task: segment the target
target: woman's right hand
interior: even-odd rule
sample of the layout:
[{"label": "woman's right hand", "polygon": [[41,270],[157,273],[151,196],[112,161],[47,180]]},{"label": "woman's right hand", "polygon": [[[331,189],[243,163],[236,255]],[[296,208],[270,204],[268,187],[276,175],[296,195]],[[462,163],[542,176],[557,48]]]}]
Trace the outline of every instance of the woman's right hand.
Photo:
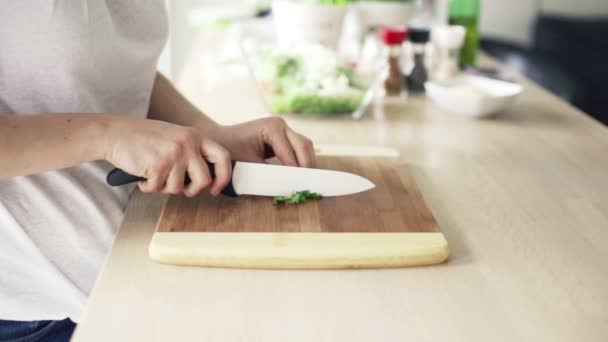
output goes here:
[{"label": "woman's right hand", "polygon": [[[119,117],[111,121],[108,132],[106,146],[104,155],[106,160],[129,173],[147,179],[138,183],[141,192],[159,192],[167,194],[183,194],[189,197],[195,196],[206,188],[210,186],[210,193],[216,197],[229,182],[232,174],[230,153],[225,148],[213,141],[202,136],[200,131],[192,128],[155,120]],[[206,161],[215,165],[215,178],[211,179]],[[192,182],[184,186],[184,179],[187,172]]]}]

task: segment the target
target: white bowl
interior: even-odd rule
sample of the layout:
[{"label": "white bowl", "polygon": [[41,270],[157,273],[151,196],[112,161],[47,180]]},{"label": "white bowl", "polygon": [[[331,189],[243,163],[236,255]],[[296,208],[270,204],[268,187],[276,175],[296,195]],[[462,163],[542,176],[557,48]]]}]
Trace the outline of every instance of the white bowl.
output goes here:
[{"label": "white bowl", "polygon": [[425,83],[426,95],[443,109],[447,111],[470,117],[487,117],[499,112],[508,106],[522,91],[522,86],[518,84],[483,77],[468,75],[462,75],[446,82],[434,82],[430,81]]}]

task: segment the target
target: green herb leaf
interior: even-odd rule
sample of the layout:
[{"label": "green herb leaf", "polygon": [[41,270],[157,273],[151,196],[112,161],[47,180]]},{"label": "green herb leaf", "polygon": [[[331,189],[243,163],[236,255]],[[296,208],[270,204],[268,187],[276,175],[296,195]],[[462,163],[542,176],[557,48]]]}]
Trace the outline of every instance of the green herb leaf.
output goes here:
[{"label": "green herb leaf", "polygon": [[318,193],[311,192],[308,190],[301,191],[297,191],[288,196],[276,196],[272,201],[273,206],[286,205],[293,205],[303,203],[309,200],[318,200],[322,199],[322,195]]}]

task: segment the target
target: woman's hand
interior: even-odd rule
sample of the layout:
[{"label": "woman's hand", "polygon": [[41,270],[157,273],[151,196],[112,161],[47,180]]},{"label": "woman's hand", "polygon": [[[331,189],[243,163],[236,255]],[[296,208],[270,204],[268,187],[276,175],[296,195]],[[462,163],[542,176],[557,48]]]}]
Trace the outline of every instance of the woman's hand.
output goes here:
[{"label": "woman's hand", "polygon": [[242,161],[261,162],[268,158],[276,156],[283,165],[309,167],[315,166],[315,156],[312,141],[290,129],[282,118],[274,117],[266,118],[231,126],[219,126],[194,106],[181,94],[175,88],[167,78],[158,73],[154,85],[151,98],[149,117],[155,119],[171,122],[185,126],[195,127],[208,137],[219,143],[230,151],[233,159]]},{"label": "woman's hand", "polygon": [[[109,147],[105,152],[105,159],[118,167],[131,174],[146,178],[138,184],[142,192],[159,192],[167,194],[178,194],[182,193],[190,197],[197,195],[204,189],[210,186],[210,193],[215,196],[229,183],[232,171],[230,153],[217,143],[203,136],[201,131],[190,127],[181,126],[161,121],[126,118],[117,118],[111,121],[107,136],[108,140],[105,145]],[[208,167],[205,161],[215,164],[215,179],[211,179]],[[192,182],[184,186],[184,179],[187,172]]]},{"label": "woman's hand", "polygon": [[229,150],[234,160],[262,163],[266,159],[276,156],[282,164],[291,166],[314,167],[316,163],[314,148],[312,141],[290,129],[282,118],[270,117],[231,126],[217,126],[206,129],[206,133]]}]

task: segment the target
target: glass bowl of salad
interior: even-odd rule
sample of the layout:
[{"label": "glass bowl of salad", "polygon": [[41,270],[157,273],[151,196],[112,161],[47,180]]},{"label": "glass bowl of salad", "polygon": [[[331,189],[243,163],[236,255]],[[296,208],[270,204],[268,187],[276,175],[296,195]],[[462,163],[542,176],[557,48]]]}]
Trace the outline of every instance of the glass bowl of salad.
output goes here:
[{"label": "glass bowl of salad", "polygon": [[347,61],[337,51],[316,43],[302,43],[287,45],[279,45],[271,38],[244,34],[241,40],[241,47],[251,74],[255,80],[259,90],[270,112],[274,114],[286,114],[316,116],[350,115],[357,119],[361,117],[373,97],[378,71],[364,71],[357,67],[356,61]]}]

